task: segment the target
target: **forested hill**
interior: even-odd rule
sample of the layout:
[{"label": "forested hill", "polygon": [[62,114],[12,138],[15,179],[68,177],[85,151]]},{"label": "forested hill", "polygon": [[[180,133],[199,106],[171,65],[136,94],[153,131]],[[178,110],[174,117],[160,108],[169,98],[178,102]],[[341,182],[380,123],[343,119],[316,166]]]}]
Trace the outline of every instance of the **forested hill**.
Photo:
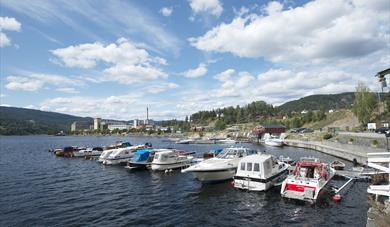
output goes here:
[{"label": "forested hill", "polygon": [[49,112],[31,109],[11,107],[0,107],[0,134],[5,135],[15,135],[38,134],[54,134],[60,131],[66,132],[70,131],[70,125],[75,121],[79,121],[90,122],[92,125],[93,119],[91,118],[86,118],[53,112]]},{"label": "forested hill", "polygon": [[319,95],[313,95],[304,97],[293,101],[287,102],[277,108],[282,113],[288,113],[292,111],[299,112],[303,110],[308,110],[306,111],[314,110],[318,110],[322,109],[327,110],[333,109],[350,108],[354,101],[355,97],[354,92],[347,92],[347,93]]}]

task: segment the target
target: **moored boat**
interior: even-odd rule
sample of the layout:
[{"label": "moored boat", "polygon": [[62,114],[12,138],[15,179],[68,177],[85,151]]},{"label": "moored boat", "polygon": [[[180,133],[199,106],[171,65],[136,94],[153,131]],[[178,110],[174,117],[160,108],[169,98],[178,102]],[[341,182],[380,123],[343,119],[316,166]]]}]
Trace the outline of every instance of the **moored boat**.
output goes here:
[{"label": "moored boat", "polygon": [[194,140],[192,139],[181,139],[183,140],[179,140],[174,143],[178,144],[190,144],[194,143]]},{"label": "moored boat", "polygon": [[116,144],[110,145],[106,147],[100,155],[98,159],[98,162],[104,162],[108,157],[110,155],[114,152],[119,148],[123,148],[133,146],[128,142],[126,142],[118,141]]},{"label": "moored boat", "polygon": [[281,189],[281,193],[282,197],[299,200],[308,201],[313,203],[317,200],[319,195],[322,190],[333,177],[335,174],[335,170],[327,164],[321,163],[318,159],[314,158],[303,158],[299,161],[298,161],[294,169],[290,174],[283,182]]},{"label": "moored boat", "polygon": [[55,154],[56,156],[63,157],[75,157],[75,155],[74,154],[79,151],[85,149],[84,147],[68,146],[70,147],[65,147],[62,149],[55,149],[54,155]]},{"label": "moored boat", "polygon": [[255,154],[244,157],[240,161],[238,167],[237,172],[234,177],[234,187],[251,191],[265,191],[272,187],[276,184],[279,183],[287,176],[289,165],[276,159],[277,158],[269,154]]},{"label": "moored boat", "polygon": [[215,140],[215,143],[224,144],[234,144],[238,143],[237,141],[230,138],[225,138],[227,139],[223,139]]},{"label": "moored boat", "polygon": [[335,160],[329,165],[336,170],[344,170],[345,166],[346,166],[345,163],[342,162],[338,160]]},{"label": "moored boat", "polygon": [[135,152],[133,157],[129,160],[126,167],[124,168],[131,169],[147,169],[149,165],[150,166],[153,159],[154,153],[155,153],[153,149],[152,149],[146,148],[148,149],[142,149]]},{"label": "moored boat", "polygon": [[232,179],[236,172],[238,164],[240,159],[248,155],[258,153],[254,151],[247,148],[239,147],[241,148],[234,147],[229,148],[225,148],[221,153],[219,153],[216,157],[208,159],[182,170],[183,173],[193,173],[193,174],[197,180],[204,182],[221,181],[225,180]]},{"label": "moored boat", "polygon": [[146,148],[146,146],[144,145],[134,145],[136,146],[132,146],[123,148],[119,148],[112,152],[103,162],[104,165],[111,165],[124,164],[128,162],[133,156],[136,151]]},{"label": "moored boat", "polygon": [[194,157],[190,155],[180,154],[176,151],[172,149],[155,149],[155,154],[153,160],[151,164],[151,169],[154,170],[161,171],[174,169],[188,167],[191,163],[192,158]]},{"label": "moored boat", "polygon": [[283,145],[283,141],[280,137],[272,135],[266,134],[269,135],[265,137],[264,141],[265,145],[278,147],[282,147]]}]

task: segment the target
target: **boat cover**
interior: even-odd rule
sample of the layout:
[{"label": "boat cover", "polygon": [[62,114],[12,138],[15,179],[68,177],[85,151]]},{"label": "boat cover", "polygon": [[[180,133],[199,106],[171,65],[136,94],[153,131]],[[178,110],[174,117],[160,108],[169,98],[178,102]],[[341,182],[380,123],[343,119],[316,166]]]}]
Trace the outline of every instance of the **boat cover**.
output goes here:
[{"label": "boat cover", "polygon": [[216,155],[223,151],[223,148],[217,148],[215,149],[214,149],[209,150],[213,153],[215,153],[215,155]]},{"label": "boat cover", "polygon": [[149,149],[141,149],[143,150],[139,150],[133,154],[135,154],[133,161],[136,162],[140,162],[148,160],[149,156],[150,156],[151,150]]}]

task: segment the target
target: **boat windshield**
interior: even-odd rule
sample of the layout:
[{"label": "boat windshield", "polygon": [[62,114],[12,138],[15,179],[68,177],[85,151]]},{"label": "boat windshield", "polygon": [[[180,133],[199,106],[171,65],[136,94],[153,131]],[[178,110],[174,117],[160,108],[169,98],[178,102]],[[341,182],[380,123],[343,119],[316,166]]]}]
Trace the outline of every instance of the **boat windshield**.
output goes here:
[{"label": "boat windshield", "polygon": [[217,155],[216,157],[222,159],[232,159],[238,157],[242,157],[246,154],[245,149],[226,149]]}]

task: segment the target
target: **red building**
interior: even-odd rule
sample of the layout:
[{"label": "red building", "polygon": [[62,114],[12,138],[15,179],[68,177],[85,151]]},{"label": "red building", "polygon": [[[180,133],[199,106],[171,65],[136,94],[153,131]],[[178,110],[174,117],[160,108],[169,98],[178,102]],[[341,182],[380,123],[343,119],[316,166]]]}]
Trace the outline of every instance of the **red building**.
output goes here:
[{"label": "red building", "polygon": [[266,133],[274,134],[278,134],[283,133],[286,131],[286,127],[285,127],[281,125],[258,125],[252,130],[253,134],[257,135],[259,137]]}]

